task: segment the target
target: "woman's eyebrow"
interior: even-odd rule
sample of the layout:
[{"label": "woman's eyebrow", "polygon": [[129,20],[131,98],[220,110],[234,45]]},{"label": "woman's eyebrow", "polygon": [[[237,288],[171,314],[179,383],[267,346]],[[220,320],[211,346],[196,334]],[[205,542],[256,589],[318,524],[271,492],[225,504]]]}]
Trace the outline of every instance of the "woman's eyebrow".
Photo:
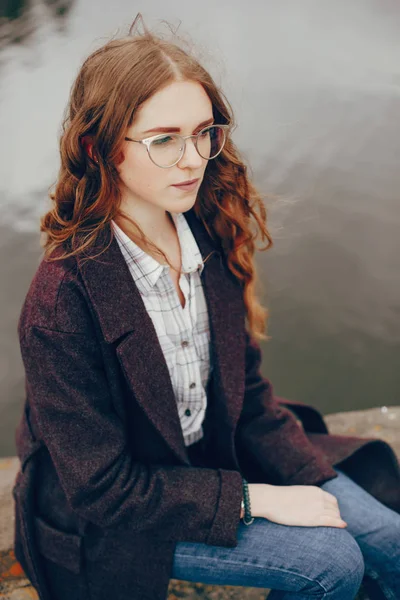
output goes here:
[{"label": "woman's eyebrow", "polygon": [[[176,127],[171,126],[169,127],[157,127],[147,130],[143,132],[144,134],[152,132],[180,132],[182,128]],[[214,117],[200,123],[195,129],[201,128],[212,123],[214,121]]]}]

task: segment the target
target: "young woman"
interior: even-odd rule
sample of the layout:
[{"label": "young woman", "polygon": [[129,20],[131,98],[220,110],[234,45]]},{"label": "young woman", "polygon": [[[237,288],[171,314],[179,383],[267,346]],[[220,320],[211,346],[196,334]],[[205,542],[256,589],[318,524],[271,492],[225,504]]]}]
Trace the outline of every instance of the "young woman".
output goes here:
[{"label": "young woman", "polygon": [[273,588],[270,598],[348,600],[355,598],[365,573],[383,599],[400,599],[400,469],[391,447],[381,441],[329,435],[317,410],[273,396],[272,385],[260,373],[261,355],[258,340],[264,337],[266,313],[255,297],[254,242],[258,234],[271,245],[264,208],[231,137],[233,118],[231,108],[209,75],[187,51],[146,31],[111,41],[90,55],[80,69],[72,90],[60,145],[61,167],[51,209],[42,219],[41,229],[45,234],[45,256],[33,279],[20,315],[19,336],[26,377],[27,399],[16,437],[21,466],[14,488],[16,512],[15,553],[43,600],[137,600],[166,598],[170,578],[215,584]]}]

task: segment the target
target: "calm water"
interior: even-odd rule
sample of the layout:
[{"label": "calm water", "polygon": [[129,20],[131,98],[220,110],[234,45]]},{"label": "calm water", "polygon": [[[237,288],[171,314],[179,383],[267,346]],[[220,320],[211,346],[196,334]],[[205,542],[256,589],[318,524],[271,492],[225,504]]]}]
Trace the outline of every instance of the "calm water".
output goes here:
[{"label": "calm water", "polygon": [[16,325],[21,304],[40,257],[38,219],[48,205],[47,188],[54,182],[58,170],[57,137],[70,87],[82,59],[107,38],[128,28],[139,9],[143,12],[148,25],[157,27],[157,19],[168,19],[193,41],[198,55],[225,90],[237,114],[239,127],[234,135],[266,199],[275,249],[257,256],[263,296],[270,308],[270,342],[264,345],[263,373],[273,381],[276,393],[314,404],[325,413],[399,403],[400,313],[400,207],[400,5],[392,0],[338,0],[331,2],[304,0],[251,2],[197,2],[148,0],[144,3],[115,0],[48,1],[32,0],[29,11],[21,0],[0,17],[0,203],[1,293],[0,342],[0,456],[14,454],[14,431],[24,396],[23,374],[16,334]]}]

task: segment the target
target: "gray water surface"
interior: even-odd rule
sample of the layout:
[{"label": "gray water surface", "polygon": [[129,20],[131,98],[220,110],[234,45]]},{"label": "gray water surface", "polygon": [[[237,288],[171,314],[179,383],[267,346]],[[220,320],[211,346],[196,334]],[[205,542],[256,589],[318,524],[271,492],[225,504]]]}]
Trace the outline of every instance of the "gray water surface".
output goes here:
[{"label": "gray water surface", "polygon": [[0,247],[1,251],[0,378],[0,456],[15,454],[14,431],[24,397],[23,374],[16,333],[19,310],[40,257],[38,217],[48,208],[47,191],[58,171],[58,134],[70,87],[84,57],[112,35],[126,31],[139,10],[152,28],[162,18],[180,26],[179,32],[194,43],[196,52],[226,92],[234,108],[239,126],[234,135],[265,199],[275,248],[257,256],[262,296],[271,313],[269,332],[273,339],[263,345],[263,372],[272,382],[277,394],[314,404],[324,413],[399,403],[400,313],[400,208],[400,4],[387,0],[324,1],[316,0],[225,2],[148,1],[140,2],[93,0],[66,2],[18,2],[21,11],[0,19]]}]

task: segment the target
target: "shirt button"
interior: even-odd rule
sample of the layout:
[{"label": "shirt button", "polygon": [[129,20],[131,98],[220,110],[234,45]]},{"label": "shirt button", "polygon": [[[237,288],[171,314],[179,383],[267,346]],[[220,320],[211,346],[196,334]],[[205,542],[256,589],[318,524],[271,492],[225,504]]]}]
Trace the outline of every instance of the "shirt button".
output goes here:
[{"label": "shirt button", "polygon": [[192,389],[196,387],[196,383],[194,382],[192,382],[189,387],[191,388],[189,389]]},{"label": "shirt button", "polygon": [[181,345],[182,347],[186,347],[190,344],[189,343],[187,340],[183,340],[185,341],[182,341]]},{"label": "shirt button", "polygon": [[186,409],[185,411],[185,415],[188,416],[192,415],[191,414],[191,410],[190,409]]}]

